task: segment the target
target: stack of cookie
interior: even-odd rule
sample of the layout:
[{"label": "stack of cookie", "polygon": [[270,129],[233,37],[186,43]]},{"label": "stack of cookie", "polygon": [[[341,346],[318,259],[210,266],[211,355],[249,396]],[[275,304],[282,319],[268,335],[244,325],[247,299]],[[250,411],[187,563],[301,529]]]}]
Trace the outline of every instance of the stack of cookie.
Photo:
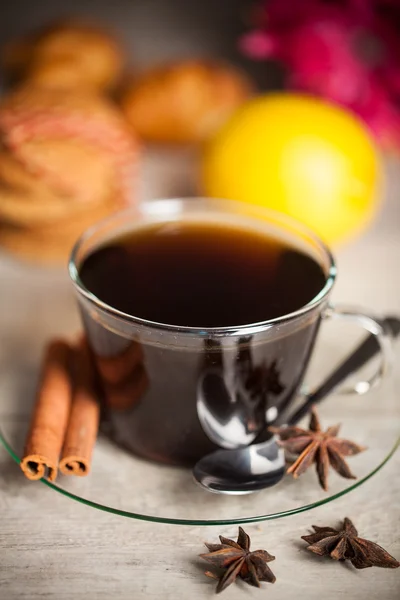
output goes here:
[{"label": "stack of cookie", "polygon": [[25,85],[4,98],[0,105],[0,245],[22,257],[46,262],[64,260],[78,236],[90,225],[132,201],[131,171],[137,160],[137,146],[131,132],[127,131],[125,123],[118,110],[102,96],[83,90],[61,90],[38,86]]},{"label": "stack of cookie", "polygon": [[47,261],[65,258],[78,235],[90,225],[134,198],[134,193],[127,180],[127,172],[137,164],[138,147],[137,137],[145,143],[181,145],[200,145],[208,141],[255,91],[247,75],[231,65],[212,60],[196,59],[182,60],[152,68],[146,73],[128,78],[122,77],[125,67],[125,57],[117,40],[102,29],[78,20],[52,24],[12,42],[4,49],[0,57],[2,69],[10,85],[19,87],[0,103],[0,245],[24,257]]}]

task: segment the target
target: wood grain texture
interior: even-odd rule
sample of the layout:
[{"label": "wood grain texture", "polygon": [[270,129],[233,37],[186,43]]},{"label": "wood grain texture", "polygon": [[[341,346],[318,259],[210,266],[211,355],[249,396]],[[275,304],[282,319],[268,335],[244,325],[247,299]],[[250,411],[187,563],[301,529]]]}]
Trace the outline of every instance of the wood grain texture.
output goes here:
[{"label": "wood grain texture", "polygon": [[[0,600],[109,600],[208,599],[213,597],[215,583],[202,575],[206,567],[196,556],[204,550],[203,541],[216,541],[217,535],[236,536],[236,527],[209,528],[156,525],[118,517],[92,509],[72,501],[37,483],[27,482],[6,452],[0,448]],[[400,571],[370,569],[360,572],[347,566],[311,555],[300,538],[313,525],[334,525],[346,515],[353,519],[361,535],[377,542],[398,558],[400,554],[400,480],[399,476],[400,456],[399,452],[383,469],[364,485],[339,500],[309,512],[283,519],[244,527],[252,535],[253,547],[264,547],[278,558],[271,565],[278,581],[260,591],[237,585],[225,592],[223,597],[233,599],[266,597],[277,600],[348,598],[352,600],[395,600],[400,594]],[[55,333],[73,335],[79,326],[69,283],[64,273],[32,270],[21,279],[21,268],[6,256],[0,256],[0,279],[2,283],[0,298],[0,425],[6,423],[13,410],[9,400],[11,393],[28,397],[36,383],[38,359],[45,338]],[[340,275],[334,295],[336,299],[367,305],[383,312],[400,312],[400,235],[399,180],[395,164],[390,171],[388,198],[377,224],[361,239],[338,252]],[[179,193],[184,181],[190,191],[186,173],[191,158],[179,154],[167,162],[162,154],[150,156],[143,172],[154,175],[143,182],[142,197],[160,196],[165,189]],[[387,414],[388,431],[399,421],[398,411]],[[396,389],[400,387],[400,354],[397,350]],[[27,285],[26,276],[32,292],[31,296],[16,293]],[[373,430],[374,418],[372,414],[364,422]]]}]

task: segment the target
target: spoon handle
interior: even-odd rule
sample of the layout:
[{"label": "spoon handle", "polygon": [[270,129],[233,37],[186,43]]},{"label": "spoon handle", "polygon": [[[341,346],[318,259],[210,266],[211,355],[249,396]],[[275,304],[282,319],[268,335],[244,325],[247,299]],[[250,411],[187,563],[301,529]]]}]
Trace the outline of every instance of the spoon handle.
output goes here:
[{"label": "spoon handle", "polygon": [[[376,355],[379,349],[375,336],[371,334],[362,342],[358,348],[347,357],[323,383],[314,393],[310,395],[304,403],[292,414],[287,421],[287,425],[293,425],[300,421],[310,410],[313,405],[317,404],[344,381],[347,377],[360,368]],[[394,338],[400,334],[400,319],[396,317],[387,317],[384,320]]]}]

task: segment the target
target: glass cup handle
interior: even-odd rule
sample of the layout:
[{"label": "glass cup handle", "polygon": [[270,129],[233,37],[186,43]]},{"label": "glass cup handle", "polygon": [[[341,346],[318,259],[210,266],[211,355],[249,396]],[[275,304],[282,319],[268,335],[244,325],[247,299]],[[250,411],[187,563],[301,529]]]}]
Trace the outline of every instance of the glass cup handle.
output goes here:
[{"label": "glass cup handle", "polygon": [[380,352],[380,361],[376,371],[369,379],[359,381],[354,386],[341,386],[338,391],[343,394],[354,394],[363,395],[380,384],[383,378],[390,370],[393,360],[392,334],[389,328],[384,321],[373,315],[368,311],[343,304],[330,304],[323,315],[323,319],[340,319],[353,322],[360,326],[363,329],[374,335],[379,346]]}]

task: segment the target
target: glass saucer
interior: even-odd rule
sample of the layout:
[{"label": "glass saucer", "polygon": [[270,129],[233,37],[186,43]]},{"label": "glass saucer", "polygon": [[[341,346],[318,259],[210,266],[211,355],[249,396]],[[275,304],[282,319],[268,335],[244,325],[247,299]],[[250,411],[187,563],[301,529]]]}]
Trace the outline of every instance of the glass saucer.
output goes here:
[{"label": "glass saucer", "polygon": [[[368,446],[368,450],[349,459],[350,468],[357,476],[358,480],[344,480],[331,471],[328,494],[320,488],[313,468],[297,480],[287,476],[276,486],[248,496],[225,496],[208,493],[194,482],[190,470],[158,465],[139,459],[116,446],[106,436],[100,436],[95,446],[91,473],[83,478],[59,476],[56,484],[25,481],[21,471],[21,488],[29,494],[30,486],[44,484],[56,492],[94,508],[125,517],[149,521],[183,525],[222,525],[255,522],[279,518],[306,511],[334,500],[360,486],[382,468],[390,459],[399,443],[398,397],[394,390],[400,383],[396,371],[383,386],[362,397],[333,395],[321,405],[319,412],[323,427],[342,422],[341,436]],[[44,343],[53,336],[75,337],[81,329],[78,313],[65,269],[60,270],[36,268],[0,256],[0,278],[3,284],[0,299],[0,433],[0,441],[14,460],[19,463],[33,405],[39,365]],[[337,324],[323,328],[306,380],[320,382],[332,366],[356,341],[347,327],[343,332]],[[396,352],[398,364],[400,352]]]},{"label": "glass saucer", "polygon": [[[45,485],[75,501],[118,515],[142,520],[183,525],[220,525],[255,522],[279,518],[306,511],[334,500],[360,486],[382,468],[394,453],[399,443],[394,394],[377,390],[362,398],[332,396],[319,412],[324,426],[339,422],[343,423],[341,435],[369,447],[367,451],[348,460],[351,468],[358,480],[344,480],[334,472],[330,473],[328,494],[319,488],[315,471],[311,469],[296,481],[288,475],[276,486],[248,496],[222,496],[209,493],[195,483],[189,470],[150,463],[129,454],[102,435],[98,439],[94,453],[91,473],[85,478],[59,476],[56,485],[41,479]],[[19,464],[32,404],[24,402],[23,408],[16,400],[9,405],[14,407],[3,416],[0,429],[0,440],[13,459]]]}]

